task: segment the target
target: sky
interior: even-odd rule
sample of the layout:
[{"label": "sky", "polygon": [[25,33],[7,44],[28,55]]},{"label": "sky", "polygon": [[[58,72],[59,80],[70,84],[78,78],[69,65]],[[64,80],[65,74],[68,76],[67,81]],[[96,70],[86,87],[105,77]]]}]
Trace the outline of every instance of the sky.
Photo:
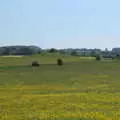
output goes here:
[{"label": "sky", "polygon": [[98,48],[103,49],[108,48],[110,49],[114,47],[120,47],[120,0],[0,0],[0,46],[11,45],[36,45],[42,48]]}]

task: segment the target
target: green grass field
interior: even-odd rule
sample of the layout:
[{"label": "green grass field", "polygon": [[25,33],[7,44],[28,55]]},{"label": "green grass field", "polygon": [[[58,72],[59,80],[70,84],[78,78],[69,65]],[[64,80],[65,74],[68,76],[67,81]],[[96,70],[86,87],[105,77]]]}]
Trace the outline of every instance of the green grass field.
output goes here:
[{"label": "green grass field", "polygon": [[[0,57],[0,120],[120,120],[120,61],[105,60],[103,61],[95,61],[94,58],[84,58],[74,57],[62,55],[54,55],[48,54],[50,55],[39,55],[23,57]],[[41,66],[37,68],[30,67],[30,65],[33,60],[40,60]],[[57,58],[62,58],[65,63],[63,66],[57,66],[56,63]]]}]

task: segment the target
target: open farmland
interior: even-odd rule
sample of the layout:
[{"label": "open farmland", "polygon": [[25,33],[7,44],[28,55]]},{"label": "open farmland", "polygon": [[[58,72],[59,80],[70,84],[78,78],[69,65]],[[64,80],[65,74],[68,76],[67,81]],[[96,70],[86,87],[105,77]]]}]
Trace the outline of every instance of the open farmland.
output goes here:
[{"label": "open farmland", "polygon": [[[95,61],[94,58],[83,58],[52,54],[43,55],[16,57],[0,57],[0,120],[120,120],[120,61],[105,60],[103,61]],[[57,66],[56,63],[57,58],[62,58],[65,63],[63,66]],[[35,60],[40,61],[40,67],[30,67],[31,63]]]}]

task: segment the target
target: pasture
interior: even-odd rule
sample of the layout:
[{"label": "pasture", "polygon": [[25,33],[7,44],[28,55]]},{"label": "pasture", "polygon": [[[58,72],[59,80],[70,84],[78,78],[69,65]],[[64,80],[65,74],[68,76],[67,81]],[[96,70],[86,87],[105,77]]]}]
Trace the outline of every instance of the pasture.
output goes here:
[{"label": "pasture", "polygon": [[[93,58],[86,58],[74,57],[63,55],[50,54],[46,55],[25,56],[21,57],[0,57],[0,120],[120,120],[120,61],[105,60],[103,61],[97,61]],[[65,63],[63,66],[56,66],[56,60],[61,57]],[[40,67],[30,67],[31,63],[35,60],[40,61]]]}]

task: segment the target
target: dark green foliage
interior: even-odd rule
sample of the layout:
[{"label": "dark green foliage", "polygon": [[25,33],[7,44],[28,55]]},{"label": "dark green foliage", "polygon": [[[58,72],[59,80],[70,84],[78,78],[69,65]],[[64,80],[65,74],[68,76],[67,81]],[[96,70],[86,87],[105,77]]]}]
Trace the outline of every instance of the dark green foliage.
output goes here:
[{"label": "dark green foliage", "polygon": [[76,56],[77,54],[77,52],[76,51],[72,51],[71,54],[71,55]]},{"label": "dark green foliage", "polygon": [[98,61],[102,60],[102,56],[100,55],[96,55],[96,60]]},{"label": "dark green foliage", "polygon": [[115,58],[115,59],[120,60],[120,54],[117,54]]},{"label": "dark green foliage", "polygon": [[33,61],[32,64],[33,67],[39,67],[40,65],[41,64],[37,61]]},{"label": "dark green foliage", "polygon": [[57,65],[61,66],[62,64],[63,66],[63,60],[62,59],[58,59],[57,61]]},{"label": "dark green foliage", "polygon": [[0,47],[0,55],[28,55],[37,54],[41,52],[42,51],[41,48],[34,46],[7,46],[5,47]]},{"label": "dark green foliage", "polygon": [[54,48],[52,48],[48,51],[52,53],[56,52],[58,51]]}]

